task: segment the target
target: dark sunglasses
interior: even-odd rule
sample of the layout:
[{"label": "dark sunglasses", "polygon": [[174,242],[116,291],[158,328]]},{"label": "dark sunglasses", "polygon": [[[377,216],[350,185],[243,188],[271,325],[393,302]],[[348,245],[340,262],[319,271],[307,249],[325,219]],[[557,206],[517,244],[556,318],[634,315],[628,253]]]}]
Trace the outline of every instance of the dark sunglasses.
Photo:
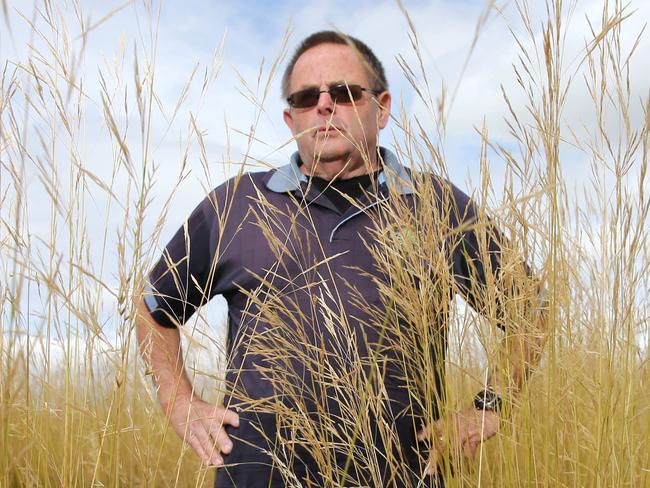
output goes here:
[{"label": "dark sunglasses", "polygon": [[328,90],[321,90],[315,87],[298,91],[290,95],[286,100],[292,108],[309,108],[317,106],[321,93],[328,93],[334,103],[341,104],[347,104],[361,100],[364,90],[376,95],[382,92],[353,84],[337,84],[329,86]]}]

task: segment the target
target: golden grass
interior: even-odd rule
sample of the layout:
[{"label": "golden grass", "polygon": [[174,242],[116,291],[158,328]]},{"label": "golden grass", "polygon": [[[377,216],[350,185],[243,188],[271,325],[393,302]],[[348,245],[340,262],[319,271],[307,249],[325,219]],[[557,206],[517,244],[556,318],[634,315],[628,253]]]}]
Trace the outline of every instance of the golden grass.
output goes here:
[{"label": "golden grass", "polygon": [[[160,170],[154,163],[153,120],[160,101],[155,93],[157,12],[149,10],[150,43],[134,58],[131,80],[102,68],[99,93],[88,93],[80,68],[85,47],[98,23],[79,25],[81,44],[76,43],[54,4],[47,1],[23,21],[31,26],[32,47],[25,59],[8,61],[3,67],[0,107],[2,313],[0,317],[0,486],[211,486],[213,475],[171,431],[157,403],[148,373],[138,359],[133,332],[134,303],[146,272],[157,252],[157,241],[172,198],[168,194],[160,215],[150,215],[154,184]],[[647,394],[650,279],[648,158],[650,146],[650,99],[631,99],[630,66],[642,62],[621,39],[632,10],[617,2],[606,2],[581,55],[567,72],[563,42],[572,8],[559,0],[547,0],[547,18],[542,26],[530,24],[527,1],[515,2],[525,37],[516,38],[521,51],[513,67],[527,103],[523,108],[511,104],[512,93],[501,94],[510,111],[507,122],[516,152],[492,142],[487,126],[476,131],[482,143],[479,201],[484,204],[495,194],[503,196],[485,211],[495,218],[512,244],[514,253],[531,263],[548,294],[549,334],[541,363],[527,383],[498,436],[482,446],[477,463],[448,481],[450,486],[649,486],[650,478],[650,401]],[[532,285],[510,297],[502,284],[492,283],[483,319],[437,297],[452,281],[444,273],[439,282],[426,279],[442,257],[434,243],[455,230],[440,225],[441,215],[425,204],[414,222],[404,207],[393,205],[382,209],[404,238],[395,240],[390,227],[378,225],[373,249],[377,259],[393,271],[382,291],[388,313],[378,310],[376,326],[390,328],[396,316],[413,324],[413,335],[403,334],[392,345],[408,358],[410,383],[429,413],[441,399],[432,389],[431,366],[415,346],[436,342],[429,325],[442,306],[450,306],[452,313],[444,409],[461,408],[485,382],[485,370],[504,364],[494,305],[497,296],[524,331],[535,321],[523,303],[531,301]],[[320,374],[322,391],[337,390],[343,415],[335,437],[326,411],[319,412],[320,424],[277,403],[259,407],[282,414],[307,443],[333,486],[341,477],[332,456],[345,451],[352,463],[374,466],[369,419],[382,417],[383,395],[378,376],[365,374],[360,360],[323,369],[323,349],[314,348],[301,358]],[[420,57],[419,66],[409,66],[403,57],[399,62],[436,127],[435,137],[424,134],[422,122],[401,114],[392,121],[404,134],[396,150],[405,163],[445,175],[444,134],[456,91],[434,95]],[[113,151],[109,177],[92,173],[84,163],[86,151],[84,108],[90,99],[100,104]],[[282,351],[303,337],[299,328],[287,333],[281,292],[272,299],[250,295],[277,333],[249,346]],[[590,96],[595,128],[568,127],[563,112],[575,89]],[[197,150],[208,175],[208,156],[195,115],[189,114],[188,134],[179,151],[178,183],[186,177],[185,163],[191,150]],[[202,81],[192,71],[166,123],[182,117],[189,84],[200,83],[203,98],[216,77],[221,63],[221,45]],[[569,150],[590,161],[579,195],[567,188],[563,174]],[[277,389],[300,400],[294,389],[287,354],[276,354],[272,377]],[[217,364],[195,371],[205,399],[218,400],[220,377]],[[107,219],[117,207],[124,217],[118,230],[106,227],[102,242],[91,241],[88,219]],[[347,318],[330,305],[328,319],[342,352],[350,352]],[[216,350],[222,345],[208,336],[200,318],[184,331],[189,352],[207,342]],[[267,79],[260,96],[242,82],[242,92],[260,108],[249,137],[252,144],[271,81]],[[34,215],[28,189],[36,176],[42,189],[40,222]],[[495,188],[490,176],[491,165],[506,165],[504,187]],[[106,326],[102,308],[114,303],[115,330]],[[421,42],[410,18],[408,34],[419,57]],[[478,22],[472,46],[480,42],[480,34],[493,3]],[[91,204],[97,191],[107,196],[100,212]],[[390,423],[379,425],[385,443],[392,443]],[[125,92],[134,93],[135,107],[124,107]],[[258,207],[271,222],[274,210],[260,202]],[[328,290],[327,303],[336,304],[340,290]],[[290,447],[274,454],[280,463],[290,455]],[[431,188],[423,183],[420,190],[424,203]],[[386,483],[370,470],[374,486]],[[270,70],[273,77],[286,47]],[[137,122],[135,129],[125,122],[130,114]],[[101,249],[99,263],[89,248]],[[117,268],[105,269],[115,255]],[[508,340],[515,341],[520,330],[515,328]],[[110,13],[99,22],[112,22]],[[273,246],[282,255],[282,242]]]}]

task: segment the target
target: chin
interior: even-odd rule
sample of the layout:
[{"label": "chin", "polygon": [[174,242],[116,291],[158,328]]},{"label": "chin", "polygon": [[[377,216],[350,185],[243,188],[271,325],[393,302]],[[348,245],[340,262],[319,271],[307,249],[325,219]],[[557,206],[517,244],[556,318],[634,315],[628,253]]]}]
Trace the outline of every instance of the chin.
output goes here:
[{"label": "chin", "polygon": [[324,161],[346,159],[354,152],[354,148],[346,144],[340,144],[339,141],[328,141],[317,145],[314,147],[314,158],[323,160]]}]

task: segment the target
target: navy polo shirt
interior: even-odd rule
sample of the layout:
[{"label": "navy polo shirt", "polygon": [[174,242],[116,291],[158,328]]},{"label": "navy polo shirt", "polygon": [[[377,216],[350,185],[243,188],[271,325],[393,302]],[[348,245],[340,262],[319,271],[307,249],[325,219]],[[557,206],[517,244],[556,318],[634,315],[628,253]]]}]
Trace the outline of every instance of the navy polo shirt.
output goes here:
[{"label": "navy polo shirt", "polygon": [[[288,165],[271,171],[243,174],[217,187],[201,202],[171,240],[150,274],[144,300],[155,322],[167,327],[180,326],[217,293],[224,296],[228,304],[227,364],[224,405],[239,412],[240,428],[226,427],[235,447],[225,458],[226,466],[217,470],[215,487],[261,488],[286,486],[281,473],[290,471],[303,486],[324,486],[324,479],[336,479],[338,486],[376,486],[379,478],[385,486],[409,486],[420,477],[428,454],[414,436],[422,424],[422,398],[413,398],[419,380],[413,377],[434,378],[440,401],[443,394],[446,306],[436,317],[437,346],[428,352],[433,372],[416,371],[405,364],[398,331],[410,333],[409,326],[382,296],[380,284],[389,284],[389,273],[374,259],[370,249],[384,207],[394,198],[400,198],[416,213],[415,179],[390,151],[380,147],[381,172],[366,193],[343,213],[299,171],[300,159],[296,152]],[[495,231],[479,237],[470,223],[476,219],[476,209],[468,196],[444,179],[430,175],[440,214],[455,234],[446,260],[456,285],[443,293],[449,301],[453,291],[460,291],[472,304],[485,281],[485,270],[499,271],[499,237]],[[485,237],[492,262],[485,267],[478,256],[479,240]],[[363,390],[375,391],[374,403],[366,401]],[[328,465],[335,470],[325,474]]]}]

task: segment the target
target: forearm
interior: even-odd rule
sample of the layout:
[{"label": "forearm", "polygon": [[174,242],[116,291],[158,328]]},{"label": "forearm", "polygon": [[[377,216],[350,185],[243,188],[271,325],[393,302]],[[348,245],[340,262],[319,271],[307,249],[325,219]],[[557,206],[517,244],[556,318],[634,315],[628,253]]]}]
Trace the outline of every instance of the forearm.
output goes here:
[{"label": "forearm", "polygon": [[548,334],[549,313],[547,304],[544,300],[540,300],[540,304],[533,311],[534,316],[522,317],[518,324],[509,324],[506,329],[505,335],[501,342],[498,358],[489,372],[488,381],[488,387],[500,395],[517,395],[522,388],[533,369],[539,364]]},{"label": "forearm", "polygon": [[185,371],[179,331],[175,328],[167,328],[159,325],[152,318],[145,304],[142,300],[138,305],[135,323],[137,339],[141,353],[147,365],[147,370],[152,373],[156,387],[159,401],[164,411],[168,412],[170,407],[178,398],[190,399],[192,394],[192,385]]}]

